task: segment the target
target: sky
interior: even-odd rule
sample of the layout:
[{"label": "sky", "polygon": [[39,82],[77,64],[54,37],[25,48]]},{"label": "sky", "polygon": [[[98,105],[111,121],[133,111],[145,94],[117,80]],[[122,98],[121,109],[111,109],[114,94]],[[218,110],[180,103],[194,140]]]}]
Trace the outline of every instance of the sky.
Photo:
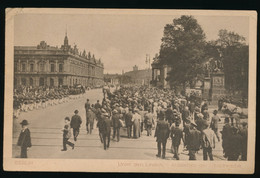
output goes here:
[{"label": "sky", "polygon": [[[151,62],[156,53],[159,53],[164,27],[167,24],[172,23],[172,20],[181,16],[169,15],[144,15],[124,14],[120,15],[110,14],[72,14],[68,15],[60,14],[17,14],[14,19],[14,46],[36,46],[42,41],[46,41],[48,45],[60,47],[63,43],[67,28],[69,43],[73,47],[75,43],[80,51],[86,50],[94,54],[97,59],[101,58],[101,60],[104,64],[104,73],[116,73],[121,74],[123,69],[124,72],[131,71],[133,66],[137,65],[139,69],[144,69],[149,67],[145,62],[146,54],[150,54]],[[198,21],[206,35],[206,40],[217,40],[219,29],[226,29],[229,31],[233,31],[245,37],[248,44],[249,30],[249,17],[240,16],[194,16]]]}]

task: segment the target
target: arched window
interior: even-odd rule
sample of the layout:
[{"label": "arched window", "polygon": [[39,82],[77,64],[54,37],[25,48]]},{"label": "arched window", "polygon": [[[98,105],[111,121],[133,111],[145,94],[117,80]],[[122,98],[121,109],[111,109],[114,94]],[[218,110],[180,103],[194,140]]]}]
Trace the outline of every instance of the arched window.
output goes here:
[{"label": "arched window", "polygon": [[33,86],[33,78],[30,78],[30,82],[29,80],[30,86]]},{"label": "arched window", "polygon": [[51,64],[51,72],[55,72],[55,65],[53,64]]},{"label": "arched window", "polygon": [[63,85],[63,79],[61,78],[59,78],[58,82],[60,87],[60,85]]},{"label": "arched window", "polygon": [[30,64],[30,72],[33,72],[34,70],[34,64]]},{"label": "arched window", "polygon": [[63,72],[63,64],[59,64],[59,72]]},{"label": "arched window", "polygon": [[39,83],[40,86],[44,86],[44,78],[40,78]]},{"label": "arched window", "polygon": [[26,78],[22,78],[21,81],[22,85],[26,86]]},{"label": "arched window", "polygon": [[54,86],[54,79],[52,78],[50,78],[50,86]]}]

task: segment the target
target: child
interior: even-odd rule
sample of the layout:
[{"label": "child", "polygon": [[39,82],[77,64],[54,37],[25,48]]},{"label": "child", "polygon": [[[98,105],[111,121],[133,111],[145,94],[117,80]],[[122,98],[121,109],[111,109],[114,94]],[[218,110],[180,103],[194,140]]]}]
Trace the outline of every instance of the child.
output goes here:
[{"label": "child", "polygon": [[60,151],[66,151],[67,149],[66,145],[68,144],[68,145],[72,147],[73,150],[74,148],[74,144],[69,141],[68,141],[71,136],[70,125],[70,119],[71,118],[67,117],[65,119],[65,125],[63,129],[62,128],[63,134],[63,149]]}]

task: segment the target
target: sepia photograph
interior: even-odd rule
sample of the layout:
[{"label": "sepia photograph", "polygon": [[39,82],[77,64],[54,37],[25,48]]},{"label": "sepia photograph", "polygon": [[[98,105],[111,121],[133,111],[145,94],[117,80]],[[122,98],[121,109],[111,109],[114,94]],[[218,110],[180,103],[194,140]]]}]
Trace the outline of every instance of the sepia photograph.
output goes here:
[{"label": "sepia photograph", "polygon": [[225,173],[246,174],[254,172],[255,147],[256,97],[256,37],[257,15],[254,11],[161,10],[124,9],[66,9],[8,8],[6,12],[6,31],[4,141],[4,169],[11,171],[65,171],[102,172],[153,172],[176,173]]}]

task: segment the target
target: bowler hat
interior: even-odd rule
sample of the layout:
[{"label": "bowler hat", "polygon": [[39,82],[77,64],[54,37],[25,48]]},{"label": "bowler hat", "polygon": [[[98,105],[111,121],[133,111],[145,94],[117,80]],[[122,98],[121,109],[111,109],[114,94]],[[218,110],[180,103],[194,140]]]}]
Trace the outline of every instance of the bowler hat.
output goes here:
[{"label": "bowler hat", "polygon": [[28,125],[29,124],[27,120],[24,120],[19,124],[24,125]]}]

